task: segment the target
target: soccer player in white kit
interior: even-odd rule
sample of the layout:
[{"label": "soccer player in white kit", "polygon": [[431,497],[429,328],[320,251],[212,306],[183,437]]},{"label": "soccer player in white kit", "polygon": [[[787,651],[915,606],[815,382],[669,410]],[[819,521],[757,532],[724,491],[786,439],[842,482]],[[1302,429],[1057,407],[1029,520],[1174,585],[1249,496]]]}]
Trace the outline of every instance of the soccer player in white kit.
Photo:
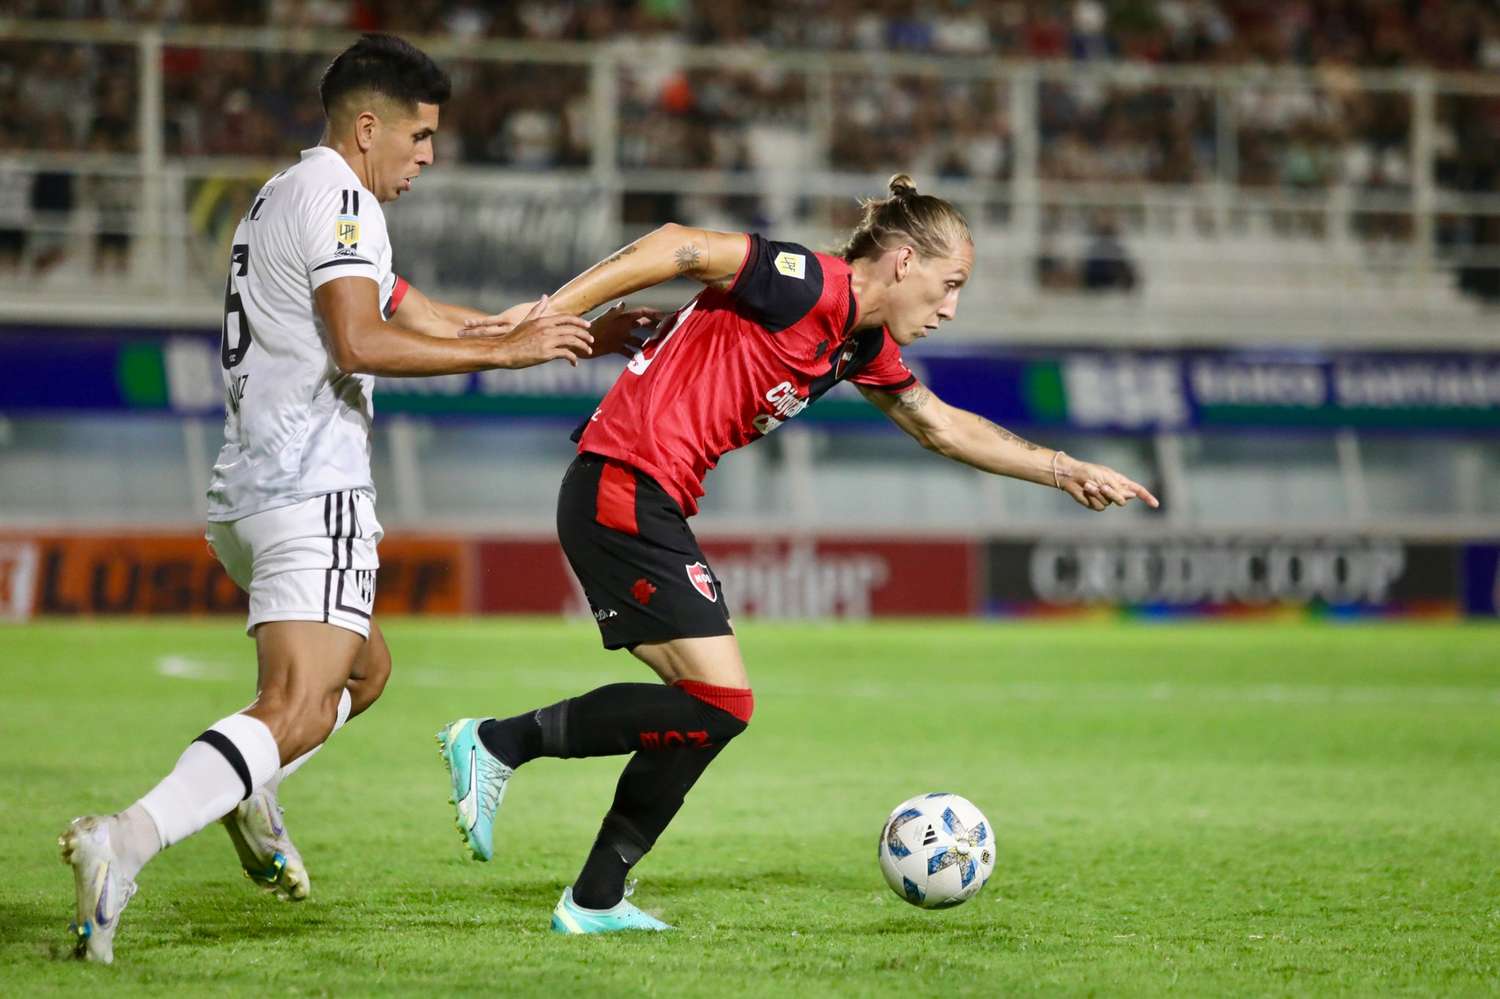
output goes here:
[{"label": "soccer player in white kit", "polygon": [[331,62],[319,88],[328,123],[322,143],[264,184],[235,231],[225,298],[221,359],[226,396],[226,437],[210,485],[208,541],[233,580],[250,594],[247,630],[258,645],[257,697],[251,705],[214,723],[186,748],[169,775],[118,815],[76,818],[60,838],[64,859],[75,869],[75,955],[110,962],[114,934],[141,867],[158,852],[222,818],[248,875],[294,901],[308,896],[309,878],[282,822],[276,788],[340,726],[379,697],[391,669],[390,653],[372,616],[380,537],[369,460],[374,376],[436,375],[589,356],[589,324],[576,316],[547,315],[543,299],[503,337],[459,337],[464,319],[483,313],[432,301],[395,275],[381,204],[395,200],[433,158],[432,137],[451,87],[447,76],[424,53],[392,36],[367,35]]}]

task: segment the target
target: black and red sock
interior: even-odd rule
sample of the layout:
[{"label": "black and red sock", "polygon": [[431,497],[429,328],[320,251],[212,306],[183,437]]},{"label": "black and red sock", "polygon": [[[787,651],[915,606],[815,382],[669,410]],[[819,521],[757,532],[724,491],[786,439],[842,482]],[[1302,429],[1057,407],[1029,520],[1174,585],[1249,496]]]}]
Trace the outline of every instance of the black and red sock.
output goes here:
[{"label": "black and red sock", "polygon": [[702,746],[691,744],[655,749],[656,739],[642,738],[644,748],[634,754],[621,774],[611,808],[603,820],[598,836],[573,887],[573,900],[582,907],[607,910],[622,899],[629,870],[651,849],[682,807],[686,795],[729,740],[745,730],[753,711],[753,697],[749,689],[721,687],[683,680],[676,687],[704,704],[704,713],[711,721],[712,742]]},{"label": "black and red sock", "polygon": [[578,758],[680,748],[706,748],[723,744],[742,731],[753,709],[753,696],[748,689],[723,687],[686,680],[671,685],[622,683],[608,685],[549,706],[506,719],[490,719],[479,725],[478,736],[488,750],[508,765],[516,768],[538,757]]},{"label": "black and red sock", "polygon": [[506,719],[490,719],[479,725],[478,736],[489,751],[514,768],[540,756],[571,758],[635,753],[620,776],[612,805],[572,891],[578,906],[607,910],[621,900],[628,872],[653,846],[681,808],[686,795],[723,747],[747,728],[754,706],[752,691],[686,680],[670,685],[625,683],[608,685],[549,706]]}]

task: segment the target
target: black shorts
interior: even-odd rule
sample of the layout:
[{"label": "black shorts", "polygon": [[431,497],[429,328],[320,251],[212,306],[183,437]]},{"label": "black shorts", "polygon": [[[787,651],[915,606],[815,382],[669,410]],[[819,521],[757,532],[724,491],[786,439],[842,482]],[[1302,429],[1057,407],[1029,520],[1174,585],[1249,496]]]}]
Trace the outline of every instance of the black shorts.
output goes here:
[{"label": "black shorts", "polygon": [[649,476],[623,463],[585,452],[570,465],[560,488],[557,515],[559,541],[589,601],[606,649],[630,648],[640,643],[733,634],[719,579],[713,574],[678,504]]}]

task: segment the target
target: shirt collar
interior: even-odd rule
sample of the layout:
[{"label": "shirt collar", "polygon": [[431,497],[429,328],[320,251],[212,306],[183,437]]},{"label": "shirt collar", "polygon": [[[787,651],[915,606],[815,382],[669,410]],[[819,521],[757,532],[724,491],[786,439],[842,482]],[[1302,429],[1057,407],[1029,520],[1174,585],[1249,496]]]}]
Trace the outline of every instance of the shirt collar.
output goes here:
[{"label": "shirt collar", "polygon": [[331,147],[320,145],[301,150],[300,155],[302,162],[317,157],[327,157],[335,161],[363,188],[363,185],[358,176],[343,156]]}]

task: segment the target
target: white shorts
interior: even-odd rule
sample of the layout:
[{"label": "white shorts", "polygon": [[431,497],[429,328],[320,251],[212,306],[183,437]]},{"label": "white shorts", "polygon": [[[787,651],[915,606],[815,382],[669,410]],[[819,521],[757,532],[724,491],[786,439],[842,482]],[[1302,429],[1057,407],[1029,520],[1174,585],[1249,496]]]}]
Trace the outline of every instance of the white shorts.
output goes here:
[{"label": "white shorts", "polygon": [[280,621],[323,621],[368,637],[375,596],[377,545],[384,533],[375,515],[373,494],[367,490],[349,490],[315,497],[294,505],[256,513],[232,522],[209,522],[205,535],[214,553],[236,584],[250,595],[247,634],[262,623]]}]

